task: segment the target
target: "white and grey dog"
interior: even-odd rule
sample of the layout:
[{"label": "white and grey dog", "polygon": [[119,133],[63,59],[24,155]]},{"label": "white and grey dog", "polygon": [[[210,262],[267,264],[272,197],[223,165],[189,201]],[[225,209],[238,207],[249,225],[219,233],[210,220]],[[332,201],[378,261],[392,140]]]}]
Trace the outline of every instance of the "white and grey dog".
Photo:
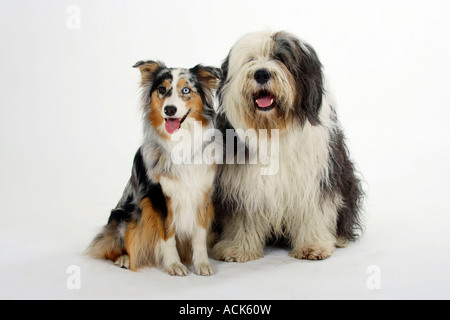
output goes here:
[{"label": "white and grey dog", "polygon": [[[278,154],[270,160],[279,162],[278,172],[271,175],[261,175],[261,164],[224,164],[219,166],[216,181],[215,201],[216,221],[220,236],[212,251],[216,259],[241,262],[257,259],[263,257],[263,249],[269,239],[285,239],[292,248],[291,257],[314,260],[328,258],[334,251],[336,246],[344,246],[350,241],[357,239],[362,228],[360,218],[363,195],[361,184],[349,155],[334,107],[325,89],[321,63],[312,47],[287,32],[268,33],[262,32],[245,35],[234,46],[222,64],[223,80],[218,90],[219,108],[216,126],[223,131],[235,130],[237,138],[248,150],[252,148],[241,133],[251,129],[270,144],[278,143]],[[261,130],[268,130],[263,136]]]}]

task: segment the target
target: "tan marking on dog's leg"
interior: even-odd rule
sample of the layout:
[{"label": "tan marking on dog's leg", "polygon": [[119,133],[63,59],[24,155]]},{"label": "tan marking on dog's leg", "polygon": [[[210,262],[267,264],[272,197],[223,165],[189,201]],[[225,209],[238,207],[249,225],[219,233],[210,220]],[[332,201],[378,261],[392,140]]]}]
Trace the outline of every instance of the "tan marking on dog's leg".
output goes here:
[{"label": "tan marking on dog's leg", "polygon": [[205,194],[203,203],[200,207],[197,213],[197,223],[203,228],[207,230],[214,219],[214,207],[210,197],[210,191],[207,191]]},{"label": "tan marking on dog's leg", "polygon": [[208,231],[211,224],[214,218],[214,208],[212,202],[210,198],[210,191],[205,193],[204,202],[200,207],[197,214],[197,223],[195,227],[194,232],[192,239],[192,243],[193,259],[194,269],[196,274],[205,276],[209,276],[213,274],[213,270],[210,263],[208,258],[207,243]]},{"label": "tan marking on dog's leg", "polygon": [[165,218],[164,225],[164,232],[165,232],[164,236],[164,240],[166,240],[174,236],[175,232],[175,230],[173,222],[173,213],[171,201],[170,197],[166,197],[167,217]]},{"label": "tan marking on dog's leg", "polygon": [[155,211],[149,198],[144,198],[140,203],[141,211],[141,219],[137,222],[129,223],[127,231],[125,233],[126,250],[129,256],[129,266],[131,271],[136,271],[141,267],[157,263],[158,257],[157,259],[156,249],[159,241],[165,238],[164,222],[159,213]]}]

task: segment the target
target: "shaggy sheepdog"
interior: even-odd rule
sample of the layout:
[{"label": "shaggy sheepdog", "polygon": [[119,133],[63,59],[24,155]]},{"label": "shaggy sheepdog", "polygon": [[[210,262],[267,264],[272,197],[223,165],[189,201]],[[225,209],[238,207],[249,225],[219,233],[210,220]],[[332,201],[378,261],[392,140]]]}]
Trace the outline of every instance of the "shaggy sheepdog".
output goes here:
[{"label": "shaggy sheepdog", "polygon": [[[214,258],[227,261],[245,262],[263,257],[263,250],[268,240],[273,239],[286,241],[292,249],[290,255],[299,259],[319,260],[331,256],[336,246],[340,247],[358,238],[362,227],[360,216],[363,196],[360,180],[350,159],[343,132],[337,118],[335,107],[325,87],[322,66],[314,49],[308,44],[287,32],[260,32],[243,36],[232,48],[222,65],[223,80],[218,90],[219,107],[216,125],[227,137],[231,131],[236,139],[226,139],[226,152],[228,160],[218,167],[214,197],[214,203],[218,228],[220,232],[219,238],[212,251]],[[260,157],[263,143],[267,150],[274,150],[269,159]],[[230,161],[229,153],[236,150],[243,145],[245,153],[234,152],[235,161]],[[264,171],[270,165],[274,170]]]}]

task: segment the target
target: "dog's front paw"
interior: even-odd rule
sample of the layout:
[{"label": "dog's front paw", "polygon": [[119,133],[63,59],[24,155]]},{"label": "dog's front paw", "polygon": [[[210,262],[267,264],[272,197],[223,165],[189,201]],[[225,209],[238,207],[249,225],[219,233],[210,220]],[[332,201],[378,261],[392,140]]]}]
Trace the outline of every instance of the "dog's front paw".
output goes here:
[{"label": "dog's front paw", "polygon": [[335,247],[333,243],[314,243],[310,244],[304,245],[298,248],[294,248],[290,254],[293,257],[299,259],[317,260],[321,260],[329,257],[333,254]]},{"label": "dog's front paw", "polygon": [[194,266],[194,270],[195,274],[202,276],[210,276],[214,274],[212,267],[209,262],[205,263],[201,263],[197,265]]},{"label": "dog's front paw", "polygon": [[174,263],[166,267],[165,268],[165,272],[172,276],[184,276],[188,275],[189,271],[188,271],[187,267],[180,263]]},{"label": "dog's front paw", "polygon": [[245,250],[240,246],[236,243],[232,241],[222,240],[214,246],[212,250],[212,254],[213,258],[217,260],[221,260],[229,262],[245,262],[258,259],[263,257],[263,251],[259,252],[250,250]]},{"label": "dog's front paw", "polygon": [[128,255],[123,255],[116,259],[114,263],[114,264],[120,267],[120,268],[129,269],[130,269],[130,259]]}]

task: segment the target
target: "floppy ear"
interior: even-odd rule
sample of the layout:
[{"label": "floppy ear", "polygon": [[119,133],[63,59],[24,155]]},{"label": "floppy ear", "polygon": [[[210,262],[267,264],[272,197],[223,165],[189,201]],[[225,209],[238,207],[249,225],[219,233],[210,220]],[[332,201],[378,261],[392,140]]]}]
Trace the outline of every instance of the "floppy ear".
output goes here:
[{"label": "floppy ear", "polygon": [[229,62],[231,53],[231,49],[229,52],[229,53],[222,63],[221,68],[222,76],[222,80],[225,81],[226,81],[228,76]]},{"label": "floppy ear", "polygon": [[141,73],[142,79],[141,85],[142,84],[143,85],[149,82],[152,83],[157,73],[160,69],[165,68],[165,66],[163,62],[149,60],[147,61],[138,61],[134,66],[133,64],[133,68],[139,68]]},{"label": "floppy ear", "polygon": [[218,68],[207,66],[203,66],[199,64],[195,66],[195,67],[191,69],[192,74],[196,75],[197,78],[200,85],[199,92],[204,102],[207,106],[212,107],[213,103],[213,90],[217,89],[220,83],[222,76],[221,70]]},{"label": "floppy ear", "polygon": [[300,119],[302,124],[307,120],[313,125],[320,124],[319,113],[322,104],[323,86],[323,81],[322,66],[317,55],[312,47],[296,38],[296,37],[286,32],[281,31],[274,34],[272,38],[275,42],[275,57],[285,65],[293,76],[296,84],[296,89],[298,96],[294,105],[295,112]]},{"label": "floppy ear", "polygon": [[307,44],[303,44],[299,46],[302,53],[300,61],[300,81],[302,89],[302,100],[301,102],[302,108],[306,113],[308,119],[312,125],[320,124],[319,114],[322,103],[322,96],[324,91],[323,84],[322,66],[316,53],[312,47]]},{"label": "floppy ear", "polygon": [[230,57],[232,49],[229,52],[229,53],[225,59],[223,61],[221,66],[221,70],[220,70],[222,75],[219,87],[218,86],[217,95],[219,104],[218,106],[218,110],[222,111],[223,109],[224,94],[225,88],[225,83],[226,85],[228,80],[227,81],[228,74]]},{"label": "floppy ear", "polygon": [[214,103],[214,94],[213,90],[217,89],[220,83],[222,76],[221,70],[215,67],[203,66],[199,64],[192,68],[190,72],[197,77],[197,79],[199,86],[197,89],[200,95],[203,102],[203,114],[212,119],[215,113],[213,105]]},{"label": "floppy ear", "polygon": [[218,68],[207,66],[198,65],[191,69],[192,73],[196,74],[197,77],[200,83],[204,89],[212,90],[218,88],[222,75],[221,70]]}]

